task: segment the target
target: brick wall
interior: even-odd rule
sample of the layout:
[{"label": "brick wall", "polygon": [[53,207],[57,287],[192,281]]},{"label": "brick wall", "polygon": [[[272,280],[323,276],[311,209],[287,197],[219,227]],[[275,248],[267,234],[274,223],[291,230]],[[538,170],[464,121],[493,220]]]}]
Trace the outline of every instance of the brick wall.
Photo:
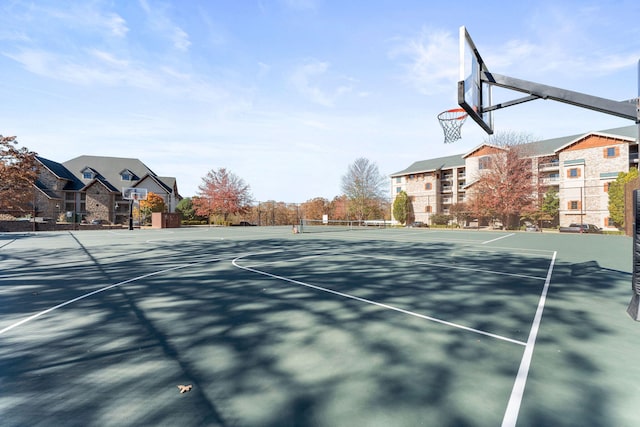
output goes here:
[{"label": "brick wall", "polygon": [[66,223],[44,222],[16,221],[0,221],[0,232],[22,232],[45,231],[51,231],[92,230],[115,229],[119,229],[123,227],[119,225],[109,226]]}]

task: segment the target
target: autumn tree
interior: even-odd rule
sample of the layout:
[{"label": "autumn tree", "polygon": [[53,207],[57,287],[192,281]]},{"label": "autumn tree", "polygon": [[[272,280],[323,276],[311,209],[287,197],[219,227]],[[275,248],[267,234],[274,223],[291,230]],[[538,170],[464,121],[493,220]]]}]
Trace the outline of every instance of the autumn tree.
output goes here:
[{"label": "autumn tree", "polygon": [[387,178],[379,172],[378,166],[365,158],[358,158],[348,168],[347,172],[342,178],[342,190],[349,200],[349,212],[354,215],[357,220],[374,219],[369,217],[374,213],[376,206],[380,206],[380,202],[385,199],[385,195]]},{"label": "autumn tree", "polygon": [[467,222],[470,218],[470,213],[468,207],[465,203],[462,202],[458,203],[454,203],[450,205],[449,211],[451,216],[455,221],[458,226],[462,225],[466,225]]},{"label": "autumn tree", "polygon": [[5,137],[0,134],[0,210],[20,212],[32,211],[34,185],[36,181],[38,172],[37,167],[36,153],[29,150],[25,147],[19,148],[15,136]]},{"label": "autumn tree", "polygon": [[165,202],[163,198],[157,194],[152,192],[148,192],[146,200],[141,200],[140,205],[141,209],[145,209],[151,212],[162,212],[166,211]]},{"label": "autumn tree", "polygon": [[321,197],[317,197],[302,203],[301,208],[303,218],[308,219],[322,219],[323,215],[328,214],[330,209],[330,204],[328,200]]},{"label": "autumn tree", "polygon": [[249,211],[252,200],[252,196],[250,192],[250,187],[241,178],[224,168],[220,168],[217,170],[212,170],[208,172],[206,176],[202,178],[203,182],[198,188],[198,197],[193,199],[193,204],[197,215],[208,217],[212,215],[221,215],[225,223],[227,222],[229,215],[243,214]]},{"label": "autumn tree", "polygon": [[492,135],[486,144],[493,150],[483,163],[475,182],[472,187],[471,207],[479,214],[490,215],[499,218],[505,227],[513,227],[522,211],[529,210],[536,204],[538,191],[535,183],[531,157],[527,153],[527,143],[532,142],[532,138],[528,135],[514,132],[503,132]]},{"label": "autumn tree", "polygon": [[335,196],[333,200],[330,202],[329,211],[329,215],[330,219],[339,220],[348,220],[348,198],[344,194],[340,196]]},{"label": "autumn tree", "polygon": [[148,192],[146,200],[139,200],[139,211],[142,218],[143,222],[148,222],[150,217],[153,212],[165,212],[166,208],[164,199],[157,194],[152,192]]}]

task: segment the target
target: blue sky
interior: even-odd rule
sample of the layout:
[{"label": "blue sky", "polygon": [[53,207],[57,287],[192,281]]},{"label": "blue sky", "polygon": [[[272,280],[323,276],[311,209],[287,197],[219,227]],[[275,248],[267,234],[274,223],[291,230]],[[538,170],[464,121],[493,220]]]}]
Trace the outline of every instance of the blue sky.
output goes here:
[{"label": "blue sky", "polygon": [[[463,140],[445,145],[436,114],[456,106],[456,82],[458,78],[458,29],[465,25],[492,72],[617,100],[633,99],[638,93],[638,61],[640,57],[640,4],[635,0],[505,2],[485,1],[428,2],[423,0],[195,0],[173,1],[139,0],[3,0],[0,5],[0,135],[17,135],[21,144],[52,160],[65,161],[83,154],[141,158],[157,174],[176,177],[181,195],[193,196],[207,171],[224,167],[247,181],[256,200],[302,202],[317,196],[331,199],[340,194],[340,180],[356,157],[368,158],[386,175],[402,170],[414,161],[466,152],[484,141],[488,135],[469,119],[462,129]],[[495,130],[512,130],[545,139],[627,125],[634,122],[551,101],[538,100],[495,112]],[[518,98],[522,94],[510,92],[495,97]]]}]

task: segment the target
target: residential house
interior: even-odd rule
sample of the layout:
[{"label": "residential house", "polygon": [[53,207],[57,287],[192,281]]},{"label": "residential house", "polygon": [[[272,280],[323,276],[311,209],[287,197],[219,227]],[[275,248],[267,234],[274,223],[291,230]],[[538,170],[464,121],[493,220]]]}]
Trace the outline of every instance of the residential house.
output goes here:
[{"label": "residential house", "polygon": [[60,163],[38,156],[37,159],[40,165],[35,202],[37,216],[55,218],[66,217],[68,221],[99,220],[115,223],[126,223],[129,214],[130,202],[122,198],[122,189],[131,187],[144,188],[162,197],[168,212],[175,212],[175,207],[181,198],[178,192],[176,179],[172,177],[160,177],[138,159],[94,156],[82,156]]}]

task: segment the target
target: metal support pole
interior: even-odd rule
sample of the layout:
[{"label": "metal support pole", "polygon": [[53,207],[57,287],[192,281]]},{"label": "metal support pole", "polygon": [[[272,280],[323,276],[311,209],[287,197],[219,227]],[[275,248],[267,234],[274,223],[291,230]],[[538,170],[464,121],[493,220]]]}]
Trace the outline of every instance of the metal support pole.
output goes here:
[{"label": "metal support pole", "polygon": [[130,200],[129,203],[129,230],[133,230],[133,200]]}]

